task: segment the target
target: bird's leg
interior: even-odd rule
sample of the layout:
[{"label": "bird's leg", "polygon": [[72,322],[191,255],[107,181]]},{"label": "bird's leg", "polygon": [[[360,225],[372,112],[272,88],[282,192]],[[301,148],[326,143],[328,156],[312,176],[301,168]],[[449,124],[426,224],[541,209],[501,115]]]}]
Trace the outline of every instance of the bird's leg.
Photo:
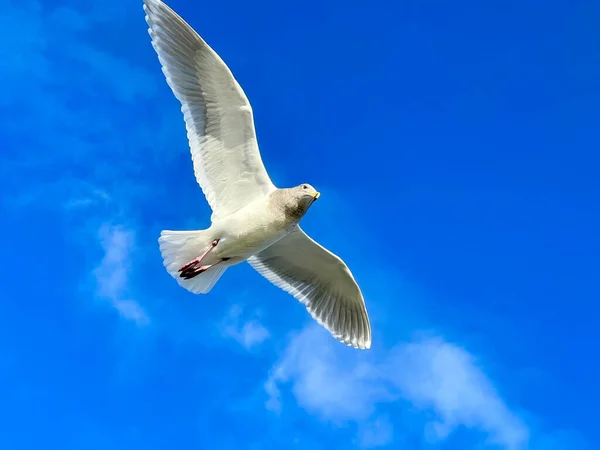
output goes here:
[{"label": "bird's leg", "polygon": [[231,258],[224,258],[219,261],[215,263],[209,265],[205,265],[198,267],[192,267],[183,271],[179,276],[187,280],[193,278],[198,275],[215,266],[230,259]]},{"label": "bird's leg", "polygon": [[183,266],[179,269],[179,272],[185,272],[196,267],[196,266],[202,262],[202,261],[211,250],[218,244],[218,240],[214,240],[205,252],[200,256],[189,262]]}]

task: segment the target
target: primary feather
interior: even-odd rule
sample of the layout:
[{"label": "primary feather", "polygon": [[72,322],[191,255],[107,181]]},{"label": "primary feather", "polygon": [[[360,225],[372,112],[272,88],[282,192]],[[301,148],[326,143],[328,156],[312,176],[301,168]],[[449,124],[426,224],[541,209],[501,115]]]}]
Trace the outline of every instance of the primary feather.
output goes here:
[{"label": "primary feather", "polygon": [[180,102],[186,125],[196,179],[201,187],[213,211],[213,220],[232,214],[259,196],[266,196],[275,188],[266,171],[259,152],[254,125],[252,108],[245,94],[224,62],[186,22],[160,0],[144,0],[144,7],[150,35],[168,84]]},{"label": "primary feather", "polygon": [[249,263],[262,275],[277,286],[288,292],[305,305],[310,314],[339,340],[354,347],[368,349],[371,344],[371,329],[362,294],[347,265],[336,255],[327,250],[310,238],[300,227],[296,226],[292,232],[266,249],[248,259]]}]

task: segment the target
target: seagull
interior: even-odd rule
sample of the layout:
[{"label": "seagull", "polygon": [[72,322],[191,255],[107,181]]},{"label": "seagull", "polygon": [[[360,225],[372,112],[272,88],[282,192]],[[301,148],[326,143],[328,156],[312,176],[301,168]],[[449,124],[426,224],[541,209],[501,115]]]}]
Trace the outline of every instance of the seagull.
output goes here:
[{"label": "seagull", "polygon": [[251,105],[242,89],[225,63],[188,23],[161,0],[144,0],[145,17],[153,47],[156,52],[168,85],[181,104],[196,179],[212,210],[210,228],[203,230],[179,231],[163,230],[158,240],[165,269],[184,288],[193,293],[208,293],[229,267],[247,261],[259,274],[300,301],[315,320],[341,342],[354,348],[369,349],[371,345],[371,327],[362,293],[350,270],[342,260],[309,237],[298,223],[321,194],[308,182],[291,188],[277,188],[270,179],[259,152]]}]

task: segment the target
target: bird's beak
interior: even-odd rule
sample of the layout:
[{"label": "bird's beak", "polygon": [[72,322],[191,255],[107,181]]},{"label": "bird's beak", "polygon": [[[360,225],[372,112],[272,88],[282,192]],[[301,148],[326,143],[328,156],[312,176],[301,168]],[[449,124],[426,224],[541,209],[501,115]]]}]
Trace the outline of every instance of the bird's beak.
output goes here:
[{"label": "bird's beak", "polygon": [[316,201],[320,196],[320,192],[315,192],[313,195],[314,200]]}]

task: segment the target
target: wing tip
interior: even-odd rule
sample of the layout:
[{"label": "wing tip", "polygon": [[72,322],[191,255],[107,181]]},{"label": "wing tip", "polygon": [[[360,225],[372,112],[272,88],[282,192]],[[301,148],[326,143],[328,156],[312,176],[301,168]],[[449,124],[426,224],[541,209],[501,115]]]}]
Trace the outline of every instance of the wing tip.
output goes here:
[{"label": "wing tip", "polygon": [[152,7],[160,6],[161,4],[165,4],[161,1],[163,0],[143,0],[144,6],[143,4],[144,9],[146,9]]},{"label": "wing tip", "polygon": [[370,337],[367,339],[361,339],[357,340],[353,339],[354,340],[348,339],[340,339],[342,342],[351,347],[361,350],[369,350],[371,347],[371,339]]},{"label": "wing tip", "polygon": [[158,6],[156,1],[154,0],[143,0],[143,9],[146,14],[146,21],[147,21],[151,18],[149,17],[153,12],[152,10]]}]

